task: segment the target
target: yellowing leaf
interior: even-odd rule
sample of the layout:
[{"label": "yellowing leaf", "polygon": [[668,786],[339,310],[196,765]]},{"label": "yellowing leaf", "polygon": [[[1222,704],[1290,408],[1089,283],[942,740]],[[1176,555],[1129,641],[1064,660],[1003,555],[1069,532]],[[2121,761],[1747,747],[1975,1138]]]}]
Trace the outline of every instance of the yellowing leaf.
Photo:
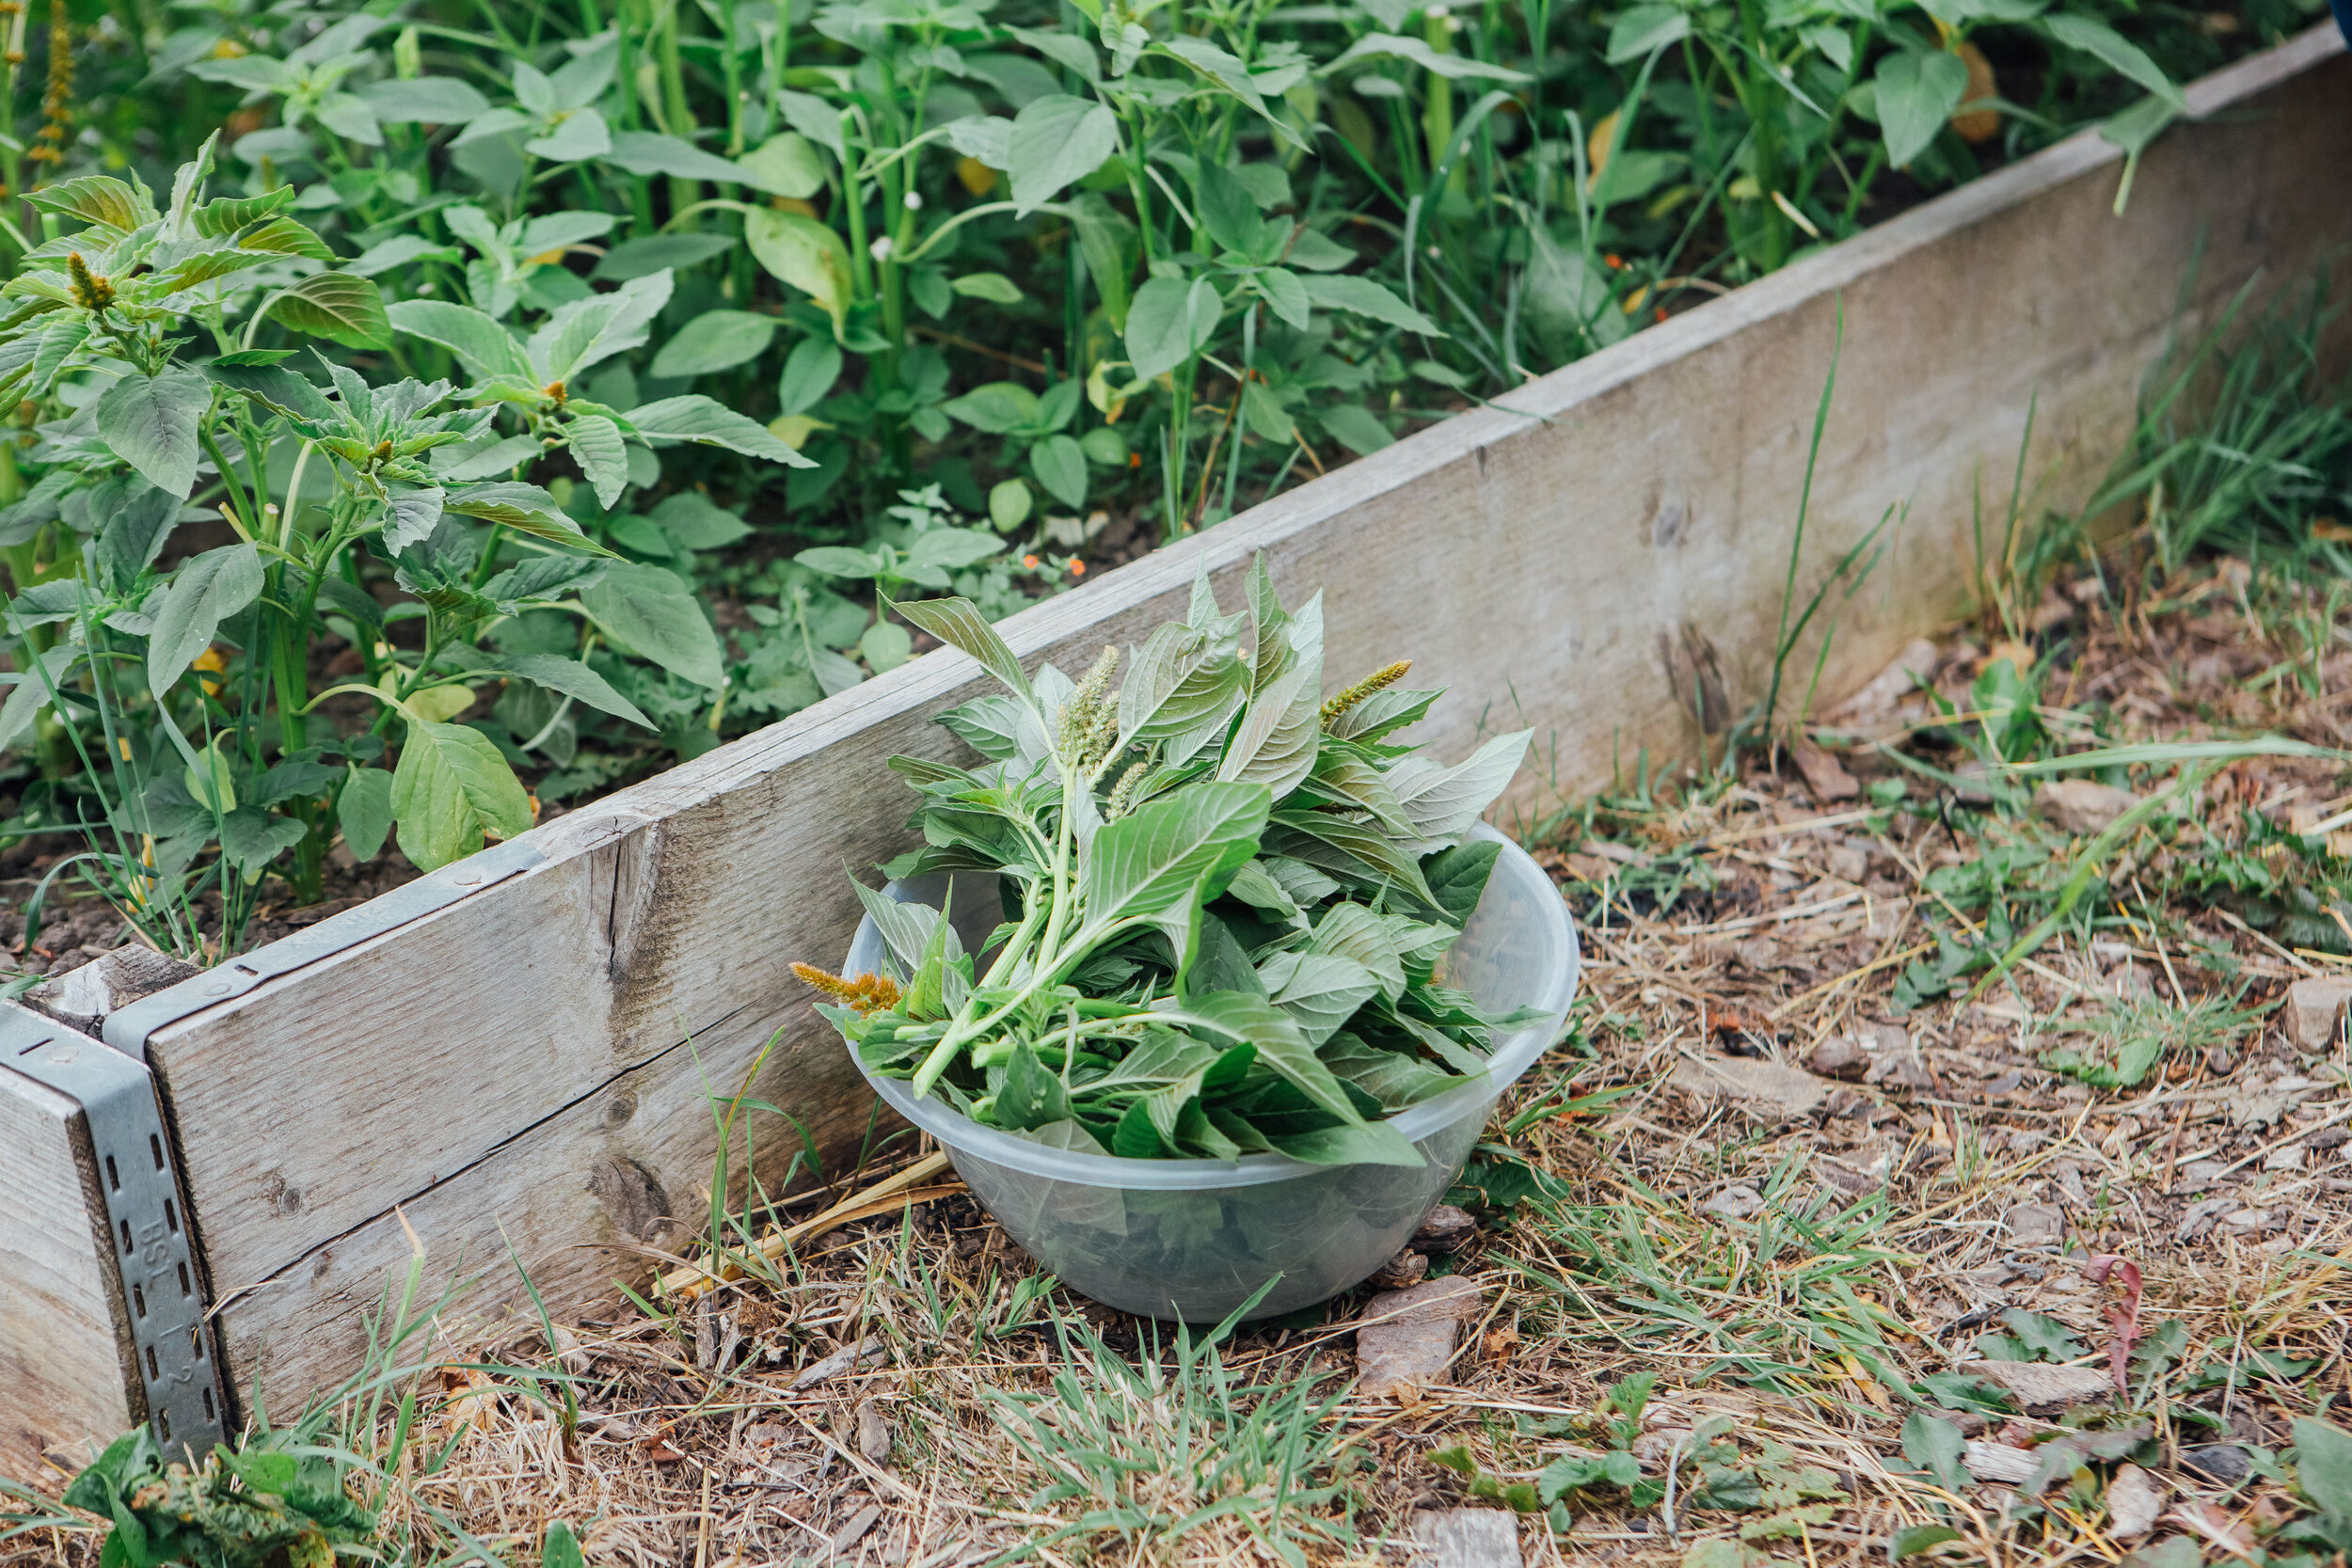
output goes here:
[{"label": "yellowing leaf", "polygon": [[433,722],[444,722],[453,719],[472,705],[476,693],[466,686],[453,684],[428,688],[412,694],[407,700],[407,707],[420,717]]},{"label": "yellowing leaf", "polygon": [[755,209],[745,219],[746,240],[755,258],[772,276],[810,295],[834,320],[836,337],[845,329],[847,310],[851,298],[851,266],[846,245],[827,225],[804,214],[772,209]]}]

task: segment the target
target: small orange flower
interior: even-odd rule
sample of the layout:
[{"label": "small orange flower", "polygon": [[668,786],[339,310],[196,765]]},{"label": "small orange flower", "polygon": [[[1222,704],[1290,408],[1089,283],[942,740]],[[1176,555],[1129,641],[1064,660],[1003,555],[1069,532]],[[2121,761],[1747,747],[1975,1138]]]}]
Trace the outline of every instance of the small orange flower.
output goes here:
[{"label": "small orange flower", "polygon": [[1132,468],[1139,468],[1142,464],[1141,452],[1132,451],[1128,455],[1128,466]]},{"label": "small orange flower", "polygon": [[1669,320],[1669,313],[1663,306],[1655,307],[1655,320],[1661,324]]},{"label": "small orange flower", "polygon": [[1613,269],[1622,270],[1626,264],[1620,256],[1613,253],[1604,254],[1604,260],[1607,265]]},{"label": "small orange flower", "polygon": [[1073,575],[1083,575],[1086,570],[1085,563],[1078,558],[1074,556],[1068,561],[1068,569]]},{"label": "small orange flower", "polygon": [[1023,557],[1023,563],[1025,568],[1034,569],[1040,565],[1040,558],[1034,554],[1027,554]]}]

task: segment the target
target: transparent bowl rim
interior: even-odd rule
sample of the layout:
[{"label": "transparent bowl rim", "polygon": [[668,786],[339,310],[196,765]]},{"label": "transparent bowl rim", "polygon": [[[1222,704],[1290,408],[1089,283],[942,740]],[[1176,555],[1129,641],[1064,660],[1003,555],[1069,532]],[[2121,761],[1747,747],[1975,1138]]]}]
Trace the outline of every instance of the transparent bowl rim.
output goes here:
[{"label": "transparent bowl rim", "polygon": [[[935,1138],[950,1151],[1049,1180],[1122,1190],[1217,1190],[1301,1179],[1335,1169],[1273,1153],[1245,1154],[1236,1161],[1137,1159],[1054,1148],[976,1122],[938,1099],[915,1099],[907,1081],[872,1072],[853,1050],[849,1054],[872,1087],[900,1117]],[[1581,951],[1565,902],[1540,866],[1516,842],[1482,821],[1469,837],[1503,845],[1494,872],[1526,885],[1538,920],[1551,927],[1552,945],[1566,955],[1566,961],[1524,1006],[1542,1006],[1547,1016],[1498,1041],[1486,1070],[1469,1082],[1387,1119],[1416,1144],[1489,1105],[1548,1049],[1566,1015],[1581,975]],[[879,938],[870,916],[862,921],[850,948],[851,955]],[[892,882],[884,892],[907,902],[906,884]]]}]

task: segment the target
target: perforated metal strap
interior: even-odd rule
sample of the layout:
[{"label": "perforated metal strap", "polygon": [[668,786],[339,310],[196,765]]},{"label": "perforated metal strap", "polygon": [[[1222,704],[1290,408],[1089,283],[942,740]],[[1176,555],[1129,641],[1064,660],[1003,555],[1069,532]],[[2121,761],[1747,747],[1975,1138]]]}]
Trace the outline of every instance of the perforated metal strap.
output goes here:
[{"label": "perforated metal strap", "polygon": [[456,902],[487,886],[543,863],[545,857],[532,845],[515,840],[496,846],[180,983],[138,1000],[110,1014],[103,1022],[103,1038],[117,1050],[145,1061],[147,1043],[156,1033],[186,1017],[246,993],[264,982],[310,965]]},{"label": "perforated metal strap", "polygon": [[227,1404],[187,1227],[185,1209],[150,1069],[143,1063],[24,1007],[0,1006],[0,1063],[78,1101],[86,1117],[106,1213],[108,1243],[119,1268],[124,1308],[151,1424],[167,1453],[178,1458],[184,1448],[199,1458],[225,1436]]}]

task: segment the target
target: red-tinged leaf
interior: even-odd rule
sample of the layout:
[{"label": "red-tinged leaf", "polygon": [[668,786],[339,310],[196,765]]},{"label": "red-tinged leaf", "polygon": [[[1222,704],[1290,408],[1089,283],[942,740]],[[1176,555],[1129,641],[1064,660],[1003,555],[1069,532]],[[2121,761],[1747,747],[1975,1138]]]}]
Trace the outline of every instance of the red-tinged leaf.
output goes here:
[{"label": "red-tinged leaf", "polygon": [[2093,1258],[2082,1273],[2093,1286],[2103,1286],[2120,1273],[2124,1301],[2106,1304],[2106,1312],[2113,1330],[2109,1347],[2111,1375],[2119,1393],[2129,1397],[2127,1367],[2131,1351],[2139,1332],[2138,1316],[2143,1291],[2143,1276],[2137,1264],[2118,1255],[2107,1254]]}]

